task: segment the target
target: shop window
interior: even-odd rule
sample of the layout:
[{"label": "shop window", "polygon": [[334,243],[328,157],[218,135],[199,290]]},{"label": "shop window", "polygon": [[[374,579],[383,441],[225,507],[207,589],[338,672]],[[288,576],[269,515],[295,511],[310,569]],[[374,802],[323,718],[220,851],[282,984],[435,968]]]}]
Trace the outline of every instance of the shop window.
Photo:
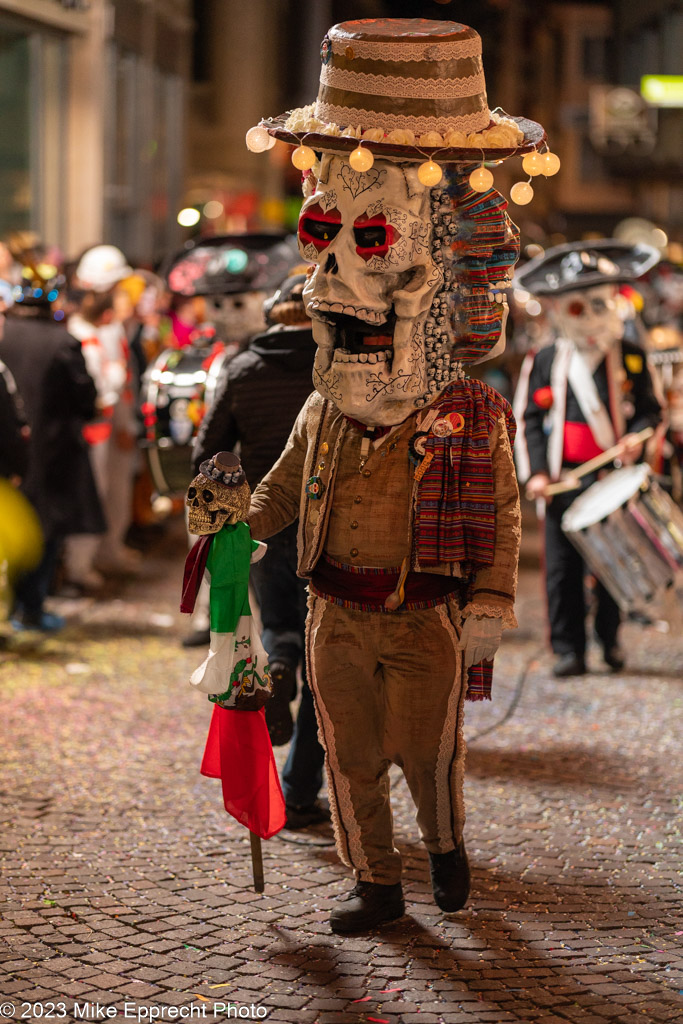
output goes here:
[{"label": "shop window", "polygon": [[32,228],[31,117],[30,45],[29,37],[0,26],[0,106],[3,124],[0,134],[0,224],[0,236],[4,236],[13,231]]}]

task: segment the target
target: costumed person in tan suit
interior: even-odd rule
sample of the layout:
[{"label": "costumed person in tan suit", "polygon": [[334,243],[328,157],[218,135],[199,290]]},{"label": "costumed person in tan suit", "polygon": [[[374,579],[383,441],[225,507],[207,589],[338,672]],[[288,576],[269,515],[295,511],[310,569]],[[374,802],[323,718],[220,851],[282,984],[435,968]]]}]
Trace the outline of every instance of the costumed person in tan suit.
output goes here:
[{"label": "costumed person in tan suit", "polygon": [[[299,144],[292,161],[304,170],[304,201],[298,231],[301,255],[316,265],[303,291],[317,347],[312,394],[301,411],[280,459],[254,491],[248,521],[255,539],[266,539],[299,517],[299,574],[309,579],[308,672],[325,753],[338,854],[354,871],[357,883],[330,915],[334,932],[361,931],[404,914],[400,856],[392,830],[388,769],[392,763],[402,767],[417,808],[417,823],[429,854],[435,900],[444,912],[461,909],[469,896],[469,868],[463,840],[464,701],[489,698],[492,663],[504,627],[512,627],[521,521],[511,447],[514,429],[510,406],[490,387],[465,375],[464,365],[487,358],[500,340],[507,306],[494,287],[505,285],[518,255],[518,234],[501,195],[487,186],[475,192],[468,178],[481,159],[531,150],[545,140],[540,125],[507,118],[493,120],[487,105],[478,34],[466,26],[444,21],[367,20],[334,26],[323,42],[321,83],[317,104],[250,129],[246,141],[254,150],[268,149],[269,135]],[[426,146],[439,162],[425,160]]]}]

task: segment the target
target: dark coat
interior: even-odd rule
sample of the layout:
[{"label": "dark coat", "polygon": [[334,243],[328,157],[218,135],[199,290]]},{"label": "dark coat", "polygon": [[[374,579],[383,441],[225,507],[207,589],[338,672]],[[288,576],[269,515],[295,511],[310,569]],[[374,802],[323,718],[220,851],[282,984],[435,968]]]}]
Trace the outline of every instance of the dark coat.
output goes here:
[{"label": "dark coat", "polygon": [[[547,450],[548,438],[544,425],[548,409],[539,406],[534,397],[537,391],[550,387],[552,364],[557,350],[554,344],[540,350],[535,356],[529,379],[527,407],[524,414],[525,437],[529,455],[530,475],[548,472]],[[656,426],[661,418],[661,408],[653,390],[652,380],[647,365],[644,351],[634,343],[624,340],[622,344],[622,355],[624,360],[625,382],[633,412],[627,419],[626,432],[638,432],[648,426]],[[565,418],[566,422],[585,423],[585,418],[576,397],[568,383],[566,401]],[[593,375],[599,397],[608,409],[609,399],[606,361],[602,360]]]},{"label": "dark coat", "polygon": [[82,434],[83,425],[95,416],[96,387],[87,371],[79,342],[52,320],[31,316],[9,315],[6,320],[3,339],[0,343],[0,356],[10,369],[23,400],[27,420],[31,430],[28,466],[21,488],[36,509],[47,539],[77,533],[103,533],[106,528],[89,459],[88,448]]},{"label": "dark coat", "polygon": [[13,377],[5,365],[0,360],[0,477],[24,477],[28,462],[28,432],[21,399],[17,391]]},{"label": "dark coat", "polygon": [[246,350],[233,358],[228,365],[214,402],[201,427],[193,449],[193,457],[196,473],[201,462],[222,450],[233,450],[239,441],[241,461],[248,481],[252,488],[262,479],[281,455],[298,414],[312,390],[312,371],[316,348],[310,328],[272,329],[255,337]]}]

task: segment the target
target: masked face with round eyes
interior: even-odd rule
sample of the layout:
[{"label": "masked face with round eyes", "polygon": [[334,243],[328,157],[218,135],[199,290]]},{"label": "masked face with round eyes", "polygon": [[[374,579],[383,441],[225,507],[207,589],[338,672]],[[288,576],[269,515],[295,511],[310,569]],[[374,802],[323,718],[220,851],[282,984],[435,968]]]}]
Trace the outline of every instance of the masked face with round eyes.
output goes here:
[{"label": "masked face with round eyes", "polygon": [[415,169],[379,161],[365,174],[353,170],[345,158],[326,155],[323,159],[316,188],[303,205],[298,228],[299,245],[302,256],[318,265],[302,292],[318,349],[312,379],[317,390],[347,414],[368,424],[392,425],[406,419],[428,387],[424,345],[424,321],[443,278],[431,255],[429,190],[418,181]]},{"label": "masked face with round eyes", "polygon": [[549,307],[552,320],[561,336],[571,339],[578,350],[588,353],[593,352],[606,352],[623,334],[623,322],[619,314],[617,286],[610,284],[605,284],[589,288],[579,289],[562,294],[552,299]]},{"label": "masked face with round eyes", "polygon": [[188,509],[188,528],[190,533],[200,536],[219,532],[226,523],[233,524],[244,519],[249,508],[250,490],[246,482],[238,486],[228,486],[223,483],[209,479],[200,473],[193,480],[187,492],[185,502]]}]

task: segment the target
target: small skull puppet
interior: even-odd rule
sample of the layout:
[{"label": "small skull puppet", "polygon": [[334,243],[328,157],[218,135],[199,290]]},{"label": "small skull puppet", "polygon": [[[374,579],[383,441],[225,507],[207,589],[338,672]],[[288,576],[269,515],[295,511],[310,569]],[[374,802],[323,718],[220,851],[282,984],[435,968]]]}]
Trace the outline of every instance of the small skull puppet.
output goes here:
[{"label": "small skull puppet", "polygon": [[245,518],[249,508],[251,493],[238,457],[230,452],[221,452],[201,464],[199,473],[193,480],[187,492],[186,503],[188,510],[188,527],[190,532],[197,535],[217,534],[226,523],[233,525]]},{"label": "small skull puppet", "polygon": [[205,568],[210,576],[210,646],[206,659],[192,674],[190,681],[195,688],[209,696],[209,700],[221,707],[242,710],[259,710],[271,694],[272,686],[266,655],[252,617],[248,599],[249,565],[265,554],[266,546],[252,539],[249,528],[244,521],[250,502],[250,490],[238,457],[228,452],[221,452],[202,464],[187,493],[189,531],[200,536],[187,558],[181,611],[192,612]]}]

